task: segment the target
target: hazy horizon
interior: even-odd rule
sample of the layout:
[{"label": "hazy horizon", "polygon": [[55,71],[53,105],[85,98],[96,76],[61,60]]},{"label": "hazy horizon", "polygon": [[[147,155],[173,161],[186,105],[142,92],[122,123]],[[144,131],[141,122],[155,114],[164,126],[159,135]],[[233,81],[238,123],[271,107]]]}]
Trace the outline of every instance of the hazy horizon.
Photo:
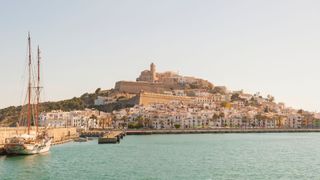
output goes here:
[{"label": "hazy horizon", "polygon": [[287,106],[314,111],[320,111],[320,86],[316,81],[316,77],[320,76],[318,69],[320,62],[320,33],[319,10],[320,2],[316,1],[292,1],[288,0],[272,1],[251,0],[237,1],[233,0],[225,1],[168,0],[158,1],[149,0],[123,1],[92,1],[77,0],[44,2],[32,0],[30,1],[5,1],[0,8],[0,50],[0,82],[2,86],[0,97],[0,108],[15,105],[21,105],[23,86],[21,78],[26,64],[27,32],[31,32],[34,56],[38,43],[42,49],[44,88],[45,86],[45,101],[55,101],[79,96],[87,92],[94,92],[96,88],[108,89],[113,88],[116,81],[123,80],[135,80],[142,70],[148,69],[151,62],[155,63],[159,72],[170,70],[178,72],[182,75],[194,76],[208,80],[215,85],[224,86],[231,90],[243,90],[250,93],[260,92],[264,95],[272,94],[277,102],[285,102]]}]

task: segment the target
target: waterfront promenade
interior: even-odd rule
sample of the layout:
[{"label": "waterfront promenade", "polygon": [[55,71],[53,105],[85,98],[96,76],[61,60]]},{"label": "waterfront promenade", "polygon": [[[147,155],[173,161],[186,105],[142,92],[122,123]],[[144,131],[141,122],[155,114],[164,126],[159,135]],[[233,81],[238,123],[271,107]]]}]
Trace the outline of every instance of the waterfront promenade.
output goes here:
[{"label": "waterfront promenade", "polygon": [[[320,129],[284,129],[276,128],[272,129],[268,128],[217,128],[215,129],[129,129],[125,130],[126,135],[142,135],[163,134],[207,134],[238,133],[303,133],[320,132]],[[100,137],[109,132],[106,130],[93,130],[89,131],[84,131],[80,133],[80,136],[87,137]],[[116,131],[118,130],[113,130]]]}]

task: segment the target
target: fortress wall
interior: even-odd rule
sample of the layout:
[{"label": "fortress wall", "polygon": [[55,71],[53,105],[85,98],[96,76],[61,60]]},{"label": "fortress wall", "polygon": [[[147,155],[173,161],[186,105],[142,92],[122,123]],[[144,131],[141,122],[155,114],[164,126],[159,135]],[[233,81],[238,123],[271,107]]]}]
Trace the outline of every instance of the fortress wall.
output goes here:
[{"label": "fortress wall", "polygon": [[[76,128],[72,128],[74,127],[70,128],[53,128],[48,130],[48,133],[50,137],[53,137],[53,141],[56,142],[77,136]],[[18,135],[25,134],[27,133],[27,128],[25,127],[2,127],[4,128],[0,128],[0,145],[5,143],[5,139],[8,138]],[[31,132],[32,133],[36,132],[35,131],[35,127],[32,127]],[[38,129],[42,129],[44,128],[40,128]]]},{"label": "fortress wall", "polygon": [[117,91],[135,94],[141,93],[139,92],[143,91],[148,92],[161,93],[168,89],[168,88],[163,85],[164,84],[158,83],[140,82],[132,82],[124,81],[120,81],[116,83],[115,88]]},{"label": "fortress wall", "polygon": [[191,97],[180,96],[166,95],[162,94],[150,93],[140,93],[138,96],[139,101],[138,104],[141,105],[147,105],[157,103],[168,103],[172,101],[180,101],[184,103],[191,103],[195,99]]}]

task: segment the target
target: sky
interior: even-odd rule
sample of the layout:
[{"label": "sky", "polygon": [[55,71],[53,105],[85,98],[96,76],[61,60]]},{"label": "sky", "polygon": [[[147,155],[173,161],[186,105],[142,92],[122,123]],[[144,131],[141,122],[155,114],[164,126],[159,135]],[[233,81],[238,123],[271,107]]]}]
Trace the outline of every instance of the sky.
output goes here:
[{"label": "sky", "polygon": [[223,85],[232,90],[243,90],[249,93],[260,92],[265,95],[272,94],[277,102],[284,102],[289,106],[314,111],[320,111],[320,85],[318,81],[320,74],[320,1],[302,0],[200,0],[92,0],[59,0],[51,1],[29,0],[0,0],[0,102],[0,108],[21,104],[24,100],[23,95],[27,48],[27,32],[31,31],[33,56],[36,54],[36,47],[39,43],[42,50],[42,57],[44,96],[45,101],[55,101],[79,96],[87,92],[93,92],[98,88],[106,89],[113,88],[116,81],[123,80],[135,80],[142,70],[149,68],[151,62],[156,63],[158,71],[176,71],[183,75],[194,76],[209,80],[216,85]]}]

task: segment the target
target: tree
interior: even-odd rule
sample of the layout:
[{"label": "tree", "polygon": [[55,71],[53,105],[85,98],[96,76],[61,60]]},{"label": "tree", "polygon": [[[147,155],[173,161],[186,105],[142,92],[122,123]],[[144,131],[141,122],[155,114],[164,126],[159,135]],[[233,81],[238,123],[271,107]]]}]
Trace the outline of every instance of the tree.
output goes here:
[{"label": "tree", "polygon": [[215,112],[214,115],[212,117],[213,121],[215,121],[221,117],[217,114]]},{"label": "tree", "polygon": [[127,116],[124,116],[120,119],[123,121],[122,126],[124,129],[127,125],[127,123],[128,117]]},{"label": "tree", "polygon": [[240,99],[239,94],[237,93],[233,94],[232,93],[231,100],[232,101],[236,101]]},{"label": "tree", "polygon": [[267,98],[269,102],[273,102],[275,99],[273,96],[269,95],[267,95]]},{"label": "tree", "polygon": [[135,119],[138,125],[143,127],[144,123],[144,117],[140,115]]},{"label": "tree", "polygon": [[99,94],[101,90],[101,88],[97,88],[95,92],[95,94]]}]

